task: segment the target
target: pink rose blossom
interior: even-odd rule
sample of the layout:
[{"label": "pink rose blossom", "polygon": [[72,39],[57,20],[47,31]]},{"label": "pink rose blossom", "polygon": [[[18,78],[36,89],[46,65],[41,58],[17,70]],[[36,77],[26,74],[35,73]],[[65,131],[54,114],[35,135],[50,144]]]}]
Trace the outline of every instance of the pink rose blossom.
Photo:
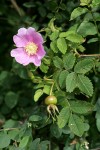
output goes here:
[{"label": "pink rose blossom", "polygon": [[46,52],[44,50],[43,43],[43,39],[40,33],[36,32],[34,28],[30,27],[28,29],[24,28],[20,28],[18,31],[17,35],[15,35],[13,36],[13,40],[17,48],[13,49],[11,52],[11,56],[16,58],[14,59],[19,63],[24,65],[24,66],[29,64],[30,63],[34,63],[35,66],[40,66],[41,64],[41,59],[45,56]]}]

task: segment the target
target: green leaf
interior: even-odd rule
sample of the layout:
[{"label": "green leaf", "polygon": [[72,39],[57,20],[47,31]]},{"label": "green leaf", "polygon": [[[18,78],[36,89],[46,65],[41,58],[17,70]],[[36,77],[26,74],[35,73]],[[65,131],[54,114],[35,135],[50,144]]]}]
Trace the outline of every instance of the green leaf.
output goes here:
[{"label": "green leaf", "polygon": [[62,133],[62,129],[60,129],[56,123],[54,124],[52,124],[50,128],[51,133],[54,137],[59,138],[60,137]]},{"label": "green leaf", "polygon": [[54,31],[50,36],[50,40],[53,41],[57,39],[59,35],[59,31]]},{"label": "green leaf", "polygon": [[48,96],[50,93],[51,86],[49,85],[45,85],[43,89],[43,93],[47,94]]},{"label": "green leaf", "polygon": [[66,86],[66,78],[68,74],[68,71],[67,70],[63,70],[63,72],[62,70],[59,76],[59,84],[61,88],[65,88]]},{"label": "green leaf", "polygon": [[2,85],[6,83],[4,82],[8,79],[9,73],[7,71],[2,71],[0,74],[0,85]]},{"label": "green leaf", "polygon": [[25,138],[24,136],[20,142],[19,147],[21,148],[25,148],[27,145],[29,141],[29,136],[25,136]]},{"label": "green leaf", "polygon": [[93,35],[97,34],[97,31],[95,25],[92,23],[87,21],[83,21],[80,25],[77,31],[77,32],[83,36],[84,37],[85,37],[89,35]]},{"label": "green leaf", "polygon": [[3,126],[3,128],[13,128],[17,126],[18,124],[18,122],[14,120],[10,119],[8,120],[7,120]]},{"label": "green leaf", "polygon": [[86,8],[78,7],[76,8],[72,11],[70,20],[72,20],[76,18],[77,17],[78,17],[83,14],[87,12],[89,10]]},{"label": "green leaf", "polygon": [[[45,7],[42,6],[44,5],[40,5],[40,7],[38,7],[38,11],[41,17],[45,17],[47,15]],[[42,13],[41,14],[41,12],[42,12]]]},{"label": "green leaf", "polygon": [[83,75],[78,75],[78,86],[81,92],[87,95],[88,96],[92,96],[93,94],[93,86],[89,78]]},{"label": "green leaf", "polygon": [[80,73],[84,74],[90,71],[94,65],[94,63],[93,59],[82,59],[84,60],[80,60],[75,66],[74,70],[76,73]]},{"label": "green leaf", "polygon": [[100,0],[92,0],[92,5],[95,6],[99,5],[100,4]]},{"label": "green leaf", "polygon": [[57,56],[55,58],[54,56],[53,62],[56,67],[60,69],[64,68],[63,67],[63,63],[62,59]]},{"label": "green leaf", "polygon": [[19,77],[24,79],[28,79],[28,73],[26,68],[22,65],[16,62],[14,58],[14,60],[12,66],[13,70],[15,73],[15,74],[19,75]]},{"label": "green leaf", "polygon": [[71,26],[67,32],[61,32],[59,35],[60,38],[65,37],[66,37],[70,34],[76,34],[77,29],[78,25],[76,23],[75,25]]},{"label": "green leaf", "polygon": [[36,138],[31,144],[29,150],[38,150],[40,147],[40,138]]},{"label": "green leaf", "polygon": [[0,133],[0,148],[4,148],[9,146],[8,145],[10,144],[10,137],[5,133]]},{"label": "green leaf", "polygon": [[[5,71],[1,71],[3,68],[0,70],[0,86],[4,87],[6,89],[12,88],[11,87],[13,81],[12,78],[13,80],[11,72]],[[2,94],[1,93],[1,95],[2,95]]]},{"label": "green leaf", "polygon": [[66,32],[61,32],[59,36],[61,38],[66,37],[70,34],[72,34],[76,33],[72,30],[71,32],[70,30]]},{"label": "green leaf", "polygon": [[83,6],[90,5],[88,4],[92,1],[90,0],[80,0],[80,5]]},{"label": "green leaf", "polygon": [[83,37],[82,36],[78,34],[72,34],[74,33],[70,34],[67,36],[66,35],[66,39],[72,42],[77,43],[83,43],[85,41]]},{"label": "green leaf", "polygon": [[96,125],[99,132],[100,132],[100,99],[99,97],[96,103],[96,117],[95,115],[96,121]]},{"label": "green leaf", "polygon": [[75,72],[71,72],[73,73],[69,73],[66,79],[66,88],[67,92],[71,92],[69,93],[73,92],[73,91],[77,86],[77,76]]},{"label": "green leaf", "polygon": [[39,89],[35,92],[34,99],[34,101],[37,102],[42,95],[43,94],[43,90]]},{"label": "green leaf", "polygon": [[73,68],[76,58],[73,53],[71,53],[64,55],[63,60],[63,61],[65,69],[67,69],[68,70]]},{"label": "green leaf", "polygon": [[70,103],[71,110],[75,113],[82,114],[84,114],[82,115],[87,114],[92,112],[94,107],[93,106],[91,103],[83,101],[79,100],[81,101],[78,100],[76,101],[72,101],[68,102]]},{"label": "green leaf", "polygon": [[43,118],[42,117],[37,115],[33,115],[29,117],[29,121],[39,121]]},{"label": "green leaf", "polygon": [[48,148],[50,145],[50,141],[46,140],[44,142],[43,140],[40,144],[40,146],[41,150],[48,150]]},{"label": "green leaf", "polygon": [[83,45],[78,45],[77,49],[81,52],[84,52],[85,51],[85,47],[81,46]]},{"label": "green leaf", "polygon": [[61,71],[62,70],[58,70],[56,71],[55,71],[53,75],[53,79],[55,82],[55,86],[58,87],[59,87],[59,75]]},{"label": "green leaf", "polygon": [[99,41],[98,40],[98,38],[91,38],[91,39],[87,41],[87,43],[91,43]]},{"label": "green leaf", "polygon": [[61,38],[69,36],[70,34],[74,34],[76,33],[72,30],[68,30],[67,32],[61,32],[59,36]]},{"label": "green leaf", "polygon": [[96,115],[96,125],[99,132],[100,132],[100,113],[97,112]]},{"label": "green leaf", "polygon": [[47,72],[49,68],[47,65],[42,62],[40,67],[39,67],[42,72],[47,73]]},{"label": "green leaf", "polygon": [[58,52],[57,41],[52,41],[50,44],[50,48],[52,49],[54,53],[57,53]]},{"label": "green leaf", "polygon": [[19,95],[15,93],[11,91],[7,93],[5,97],[5,102],[8,107],[12,109],[13,108],[15,107],[18,101],[19,96],[17,96]]},{"label": "green leaf", "polygon": [[57,46],[60,52],[63,52],[61,53],[65,54],[67,50],[67,44],[65,39],[63,38],[58,38],[57,41]]},{"label": "green leaf", "polygon": [[63,107],[69,107],[69,103],[67,99],[64,97],[58,97],[58,105],[62,106]]},{"label": "green leaf", "polygon": [[17,137],[20,133],[20,130],[18,129],[14,129],[16,130],[12,130],[8,132],[8,134],[10,138],[10,139],[15,140],[16,140],[16,135]]},{"label": "green leaf", "polygon": [[70,114],[69,122],[69,126],[71,131],[76,135],[80,137],[83,135],[84,131],[84,123],[81,118],[74,114],[72,114],[71,116]]},{"label": "green leaf", "polygon": [[58,124],[59,128],[63,128],[67,123],[70,116],[70,111],[69,107],[64,107],[61,111],[58,117]]},{"label": "green leaf", "polygon": [[90,127],[88,123],[84,123],[84,131],[88,131]]},{"label": "green leaf", "polygon": [[53,17],[48,24],[48,27],[52,30],[50,31],[54,31],[52,32],[56,31],[54,24],[55,18]]},{"label": "green leaf", "polygon": [[59,6],[60,9],[65,10],[66,10],[66,4],[65,3],[61,3]]}]

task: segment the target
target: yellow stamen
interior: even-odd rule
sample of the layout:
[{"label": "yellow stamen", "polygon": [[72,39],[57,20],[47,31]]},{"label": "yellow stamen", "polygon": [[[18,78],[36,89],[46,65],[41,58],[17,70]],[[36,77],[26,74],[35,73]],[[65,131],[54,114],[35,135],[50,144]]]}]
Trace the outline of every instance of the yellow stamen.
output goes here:
[{"label": "yellow stamen", "polygon": [[31,42],[29,42],[25,47],[25,51],[29,54],[27,55],[32,55],[36,54],[38,47],[35,43]]}]

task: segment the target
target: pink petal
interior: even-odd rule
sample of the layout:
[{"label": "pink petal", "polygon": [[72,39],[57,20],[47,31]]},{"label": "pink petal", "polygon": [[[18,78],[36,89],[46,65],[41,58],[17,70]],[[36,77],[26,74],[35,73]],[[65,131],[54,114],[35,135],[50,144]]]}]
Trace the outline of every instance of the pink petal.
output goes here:
[{"label": "pink petal", "polygon": [[14,36],[13,35],[13,40],[17,47],[23,47],[29,42],[27,34],[27,29],[25,28],[21,28],[18,30],[18,34]]},{"label": "pink petal", "polygon": [[13,40],[17,47],[25,47],[25,46],[28,42],[28,40],[25,34],[23,37],[22,37],[18,35],[14,35],[13,38]]},{"label": "pink petal", "polygon": [[40,66],[41,64],[41,60],[37,59],[36,58],[34,63],[36,66]]},{"label": "pink petal", "polygon": [[25,28],[20,28],[18,31],[18,35],[21,36],[25,35],[27,31],[27,29]]},{"label": "pink petal", "polygon": [[27,33],[29,41],[33,42],[37,44],[42,43],[44,42],[42,37],[40,33],[36,32],[34,28],[31,27],[27,29]]},{"label": "pink petal", "polygon": [[30,33],[35,31],[35,28],[30,27],[26,30],[29,32],[30,32]]},{"label": "pink petal", "polygon": [[22,54],[23,52],[23,48],[15,48],[17,49],[13,49],[11,52],[11,56],[13,57],[16,57]]},{"label": "pink petal", "polygon": [[39,59],[38,58],[36,55],[30,56],[30,60],[29,58],[30,63],[34,63],[35,66],[40,66],[41,64],[41,60]]},{"label": "pink petal", "polygon": [[42,44],[39,44],[38,46],[38,50],[36,54],[38,58],[38,59],[42,59],[45,55],[46,53]]},{"label": "pink petal", "polygon": [[15,59],[18,63],[23,64],[25,64],[29,59],[29,55],[27,55],[27,54],[24,50],[23,48],[15,48],[17,49],[13,49],[11,52],[11,56],[14,57],[15,57]]}]

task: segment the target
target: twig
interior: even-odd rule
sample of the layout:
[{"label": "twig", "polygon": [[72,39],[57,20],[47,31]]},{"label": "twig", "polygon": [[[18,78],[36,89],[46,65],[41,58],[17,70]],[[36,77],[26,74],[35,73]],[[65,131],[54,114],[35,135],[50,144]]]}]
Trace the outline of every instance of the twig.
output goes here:
[{"label": "twig", "polygon": [[80,57],[100,57],[100,54],[79,54]]},{"label": "twig", "polygon": [[74,51],[77,56],[82,57],[100,57],[100,54],[81,54],[75,49]]},{"label": "twig", "polygon": [[23,17],[23,13],[20,8],[16,2],[16,0],[11,0],[11,2],[13,6],[21,17],[22,15]]}]

